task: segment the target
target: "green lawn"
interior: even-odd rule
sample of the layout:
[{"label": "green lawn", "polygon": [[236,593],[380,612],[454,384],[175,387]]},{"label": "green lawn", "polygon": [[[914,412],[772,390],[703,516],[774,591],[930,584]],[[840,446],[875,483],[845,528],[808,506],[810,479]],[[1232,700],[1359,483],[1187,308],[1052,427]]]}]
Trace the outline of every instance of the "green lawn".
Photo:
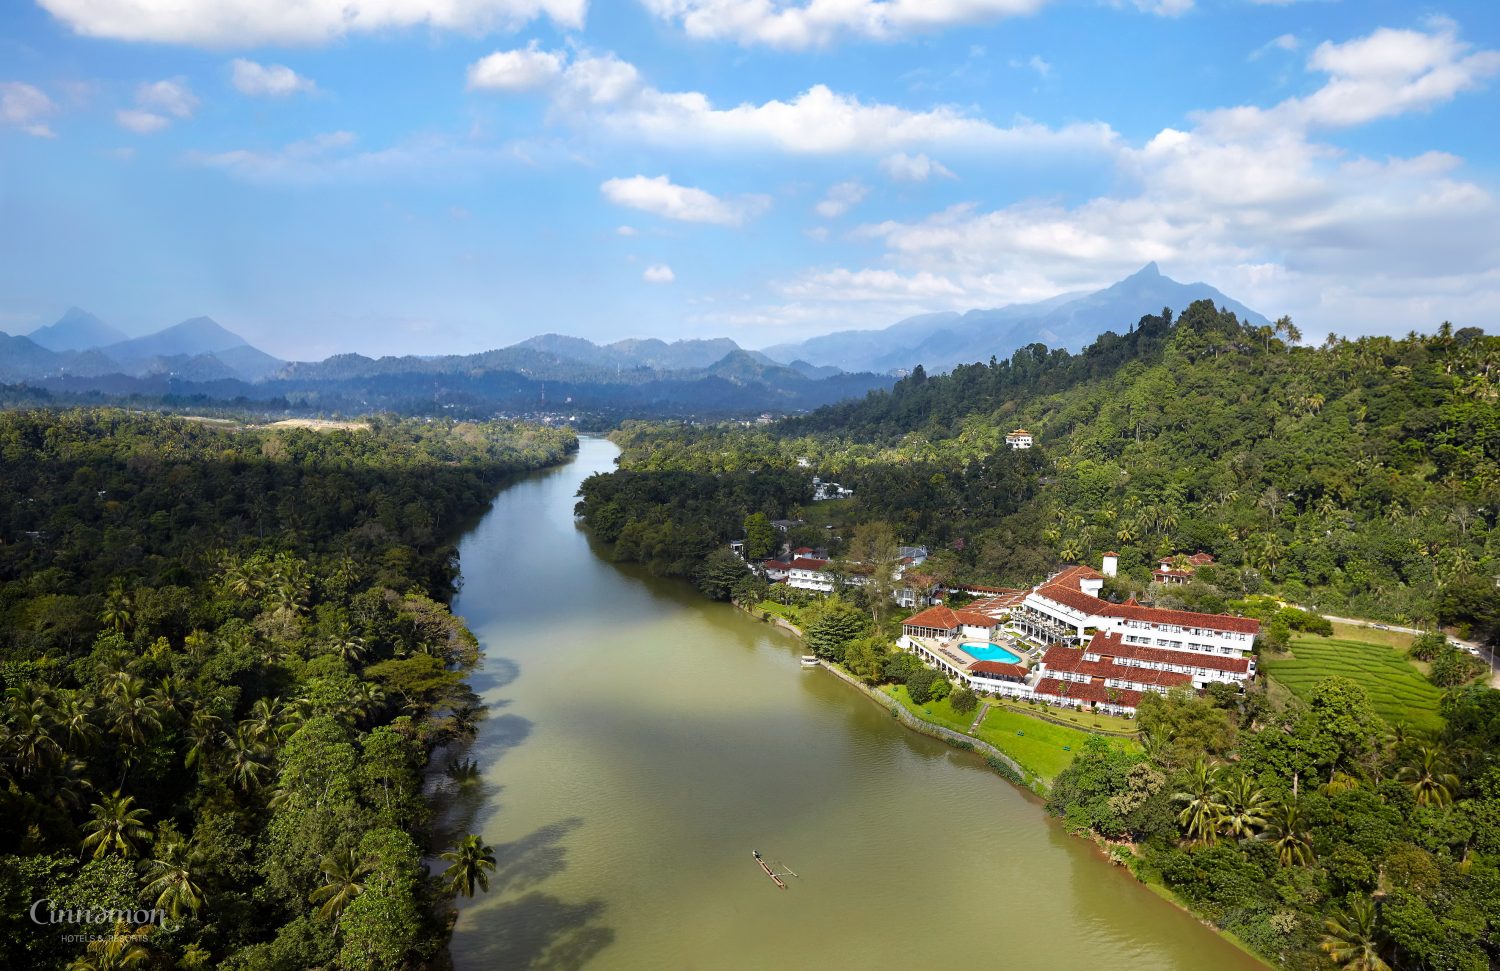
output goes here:
[{"label": "green lawn", "polygon": [[792,621],[795,617],[795,613],[794,608],[769,600],[763,600],[757,604],[757,609]]},{"label": "green lawn", "polygon": [[[1048,718],[1067,722],[1085,730],[1094,730],[1100,733],[1115,733],[1133,735],[1139,730],[1135,720],[1122,717],[1055,706],[1047,709],[1044,715]],[[1018,712],[1035,714],[1039,718],[1043,713],[1040,706],[1013,699],[991,700],[991,704],[1001,704]]]},{"label": "green lawn", "polygon": [[[975,735],[1005,753],[1050,786],[1056,775],[1071,763],[1073,756],[1089,736],[1088,732],[1047,722],[1010,708],[997,706],[991,701],[991,707]],[[967,734],[977,710],[961,716],[954,712],[947,700],[920,705],[912,704],[903,685],[893,685],[881,689],[926,720]],[[1138,750],[1138,743],[1131,739],[1109,738],[1110,744],[1125,750]]]},{"label": "green lawn", "polygon": [[1297,696],[1307,699],[1318,682],[1333,676],[1342,676],[1358,683],[1366,689],[1377,712],[1389,722],[1401,722],[1422,731],[1439,731],[1443,725],[1438,709],[1441,691],[1427,681],[1395,646],[1346,638],[1327,638],[1310,635],[1299,635],[1293,638],[1291,656],[1266,659],[1262,665],[1263,671]]}]

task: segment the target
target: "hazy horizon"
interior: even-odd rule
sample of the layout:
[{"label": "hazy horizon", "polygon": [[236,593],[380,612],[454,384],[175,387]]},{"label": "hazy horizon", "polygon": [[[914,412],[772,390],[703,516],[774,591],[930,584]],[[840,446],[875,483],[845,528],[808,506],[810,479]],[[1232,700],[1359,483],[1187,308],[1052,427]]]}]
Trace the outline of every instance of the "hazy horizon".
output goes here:
[{"label": "hazy horizon", "polygon": [[282,5],[200,0],[36,0],[0,12],[0,331],[25,335],[77,305],[133,337],[204,315],[277,357],[475,353],[551,332],[595,340],[729,338],[752,350],[837,330],[881,328],[913,314],[999,307],[1112,284],[1154,260],[1175,281],[1204,282],[1271,317],[1290,314],[1306,335],[1429,332],[1444,320],[1493,330],[1500,301],[1500,137],[1484,119],[1500,115],[1500,7],[1470,0],[1414,12],[1404,3],[987,0],[967,3],[656,0],[592,6],[581,0],[462,0],[436,8],[413,0]]}]

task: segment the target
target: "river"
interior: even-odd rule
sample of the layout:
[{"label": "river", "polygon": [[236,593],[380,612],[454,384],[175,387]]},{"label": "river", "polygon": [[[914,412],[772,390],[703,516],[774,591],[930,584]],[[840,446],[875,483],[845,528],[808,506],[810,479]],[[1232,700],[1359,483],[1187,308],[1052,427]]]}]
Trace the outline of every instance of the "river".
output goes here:
[{"label": "river", "polygon": [[[883,710],[823,670],[801,670],[797,639],[726,605],[706,603],[684,584],[659,580],[600,558],[572,517],[577,486],[589,473],[610,470],[617,449],[605,440],[585,438],[575,460],[509,486],[460,545],[464,585],[455,605],[485,646],[485,660],[471,680],[491,709],[471,754],[483,769],[483,786],[449,809],[448,826],[480,832],[499,858],[489,892],[463,903],[451,948],[458,969],[823,969],[951,966],[1077,969],[1247,969],[1264,967],[1142,886],[1051,820],[1040,803],[988,770],[979,759],[903,729]],[[754,864],[754,848],[797,872],[783,892]]]}]

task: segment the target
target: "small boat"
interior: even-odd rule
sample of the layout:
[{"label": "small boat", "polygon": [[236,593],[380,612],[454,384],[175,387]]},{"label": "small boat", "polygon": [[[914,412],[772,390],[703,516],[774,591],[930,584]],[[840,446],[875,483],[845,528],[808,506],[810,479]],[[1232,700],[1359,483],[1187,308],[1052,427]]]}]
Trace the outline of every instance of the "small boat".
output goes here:
[{"label": "small boat", "polygon": [[796,874],[783,866],[781,872],[776,871],[756,849],[752,851],[755,860],[776,885],[779,889],[787,889],[787,884],[782,880],[783,875],[796,876]]},{"label": "small boat", "polygon": [[820,663],[819,659],[814,655],[803,655],[801,658],[801,665],[804,667],[817,667]]}]

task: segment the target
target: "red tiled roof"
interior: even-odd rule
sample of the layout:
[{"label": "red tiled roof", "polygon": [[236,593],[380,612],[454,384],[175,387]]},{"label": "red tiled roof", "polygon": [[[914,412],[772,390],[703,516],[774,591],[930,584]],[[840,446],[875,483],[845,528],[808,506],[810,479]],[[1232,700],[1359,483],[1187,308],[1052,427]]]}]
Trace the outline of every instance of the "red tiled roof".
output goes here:
[{"label": "red tiled roof", "polygon": [[[1141,692],[1125,689],[1108,689],[1101,683],[1062,682],[1056,679],[1043,678],[1036,687],[1035,692],[1037,696],[1048,696],[1088,702],[1115,704],[1133,708],[1137,707],[1142,696]],[[1112,700],[1111,693],[1115,696]]]},{"label": "red tiled roof", "polygon": [[790,562],[788,569],[799,569],[804,570],[819,571],[823,569],[828,565],[829,561],[827,560],[804,557],[800,556]]},{"label": "red tiled roof", "polygon": [[1090,661],[1085,659],[1085,650],[1056,646],[1048,650],[1043,660],[1047,671],[1057,671],[1081,674],[1103,679],[1117,679],[1135,684],[1168,687],[1189,687],[1192,683],[1192,677],[1185,673],[1115,664],[1112,659]]},{"label": "red tiled roof", "polygon": [[1212,614],[1136,606],[1110,605],[1110,616],[1140,620],[1154,623],[1203,628],[1220,631],[1231,631],[1256,634],[1260,631],[1260,622],[1254,619],[1221,614]]},{"label": "red tiled roof", "polygon": [[1112,605],[1101,599],[1085,593],[1074,586],[1053,583],[1049,583],[1036,589],[1037,594],[1088,615],[1108,616],[1108,610]]},{"label": "red tiled roof", "polygon": [[903,620],[903,626],[912,626],[950,630],[955,629],[961,625],[953,610],[944,606],[939,605],[927,609]]},{"label": "red tiled roof", "polygon": [[784,571],[788,569],[790,565],[789,561],[777,560],[767,560],[761,565],[768,570]]},{"label": "red tiled roof", "polygon": [[1214,557],[1210,554],[1200,551],[1188,558],[1190,562],[1197,566],[1208,565],[1214,563]]},{"label": "red tiled roof", "polygon": [[803,546],[792,551],[798,555],[809,554],[814,552],[813,548]]},{"label": "red tiled roof", "polygon": [[969,610],[982,613],[1003,612],[1008,611],[1023,601],[1030,591],[1024,590],[1016,590],[987,597],[974,601],[967,606]]},{"label": "red tiled roof", "polygon": [[1153,623],[1255,634],[1260,630],[1260,623],[1253,619],[1220,614],[1197,613],[1127,604],[1112,604],[1076,589],[1052,581],[1036,590],[1039,595],[1089,615],[1104,617],[1116,617]]},{"label": "red tiled roof", "polygon": [[1117,632],[1107,632],[1094,635],[1086,650],[1104,657],[1121,658],[1177,665],[1235,673],[1248,673],[1250,662],[1249,658],[1207,654],[1129,644],[1125,644]]},{"label": "red tiled roof", "polygon": [[990,674],[1022,678],[1026,677],[1028,670],[1023,666],[1009,663],[990,661],[979,661],[969,667],[968,672],[978,674]]},{"label": "red tiled roof", "polygon": [[1047,584],[1068,583],[1075,583],[1079,580],[1087,579],[1092,580],[1100,580],[1104,579],[1103,575],[1090,567],[1082,565],[1074,565],[1066,568],[1047,580]]},{"label": "red tiled roof", "polygon": [[998,625],[998,621],[991,617],[971,610],[955,610],[942,605],[929,608],[904,620],[902,625],[948,630],[953,630],[962,625],[991,628]]}]

